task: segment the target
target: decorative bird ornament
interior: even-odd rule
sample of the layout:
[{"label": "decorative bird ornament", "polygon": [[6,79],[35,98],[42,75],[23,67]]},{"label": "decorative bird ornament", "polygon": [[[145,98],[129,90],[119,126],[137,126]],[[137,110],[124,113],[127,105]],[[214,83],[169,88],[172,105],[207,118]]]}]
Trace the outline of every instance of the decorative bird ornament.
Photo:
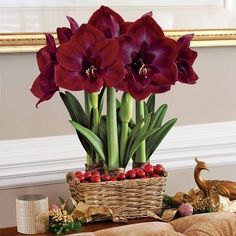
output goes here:
[{"label": "decorative bird ornament", "polygon": [[236,200],[236,182],[229,181],[213,180],[205,180],[200,176],[200,172],[203,170],[208,170],[209,172],[208,166],[205,162],[199,161],[196,157],[195,160],[197,163],[194,170],[194,175],[195,181],[199,188],[204,192],[206,196],[211,196],[209,195],[218,194],[227,197],[231,200]]}]

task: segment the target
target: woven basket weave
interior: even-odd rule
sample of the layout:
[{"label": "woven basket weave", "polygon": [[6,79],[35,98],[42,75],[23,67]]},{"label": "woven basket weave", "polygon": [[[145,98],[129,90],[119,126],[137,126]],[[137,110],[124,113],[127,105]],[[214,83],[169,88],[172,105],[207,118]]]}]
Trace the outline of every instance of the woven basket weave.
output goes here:
[{"label": "woven basket weave", "polygon": [[112,217],[114,221],[121,221],[131,219],[147,217],[147,210],[154,212],[152,213],[160,214],[162,210],[162,203],[166,182],[166,177],[161,177],[157,178],[155,177],[142,179],[138,179],[119,181],[113,181],[94,183],[82,183],[77,179],[73,173],[67,173],[67,179],[72,198],[74,198],[77,203],[81,201],[88,205],[96,207],[100,206],[104,206],[110,208],[113,213],[113,217]]}]

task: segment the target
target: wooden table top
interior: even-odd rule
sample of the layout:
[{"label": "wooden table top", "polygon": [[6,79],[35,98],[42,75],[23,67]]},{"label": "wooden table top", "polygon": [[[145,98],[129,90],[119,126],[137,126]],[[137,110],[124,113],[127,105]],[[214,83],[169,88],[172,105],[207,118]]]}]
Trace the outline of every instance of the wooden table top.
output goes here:
[{"label": "wooden table top", "polygon": [[[143,218],[141,219],[131,220],[127,223],[118,223],[110,221],[95,222],[83,224],[82,228],[82,232],[93,232],[95,231],[113,227],[124,226],[124,225],[137,223],[150,222],[156,221],[155,219],[151,218]],[[17,232],[17,231],[16,227],[11,227],[9,228],[4,228],[0,229],[0,236],[23,236],[23,234]],[[46,233],[44,234],[38,234],[36,235],[43,236],[51,236],[54,234]]]}]

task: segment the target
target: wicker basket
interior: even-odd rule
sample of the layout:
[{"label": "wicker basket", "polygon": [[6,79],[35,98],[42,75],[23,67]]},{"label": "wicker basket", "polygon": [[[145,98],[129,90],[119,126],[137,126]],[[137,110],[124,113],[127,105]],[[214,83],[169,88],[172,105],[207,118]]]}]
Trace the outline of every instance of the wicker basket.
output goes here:
[{"label": "wicker basket", "polygon": [[165,188],[166,182],[166,177],[138,179],[119,181],[113,181],[94,183],[82,183],[75,177],[73,173],[67,173],[67,179],[72,198],[74,198],[77,202],[81,201],[88,205],[95,206],[93,207],[103,206],[107,207],[111,209],[113,213],[112,217],[114,221],[121,221],[138,218],[148,217],[147,210],[154,212],[152,213],[160,214],[162,210],[162,206],[163,196]]}]

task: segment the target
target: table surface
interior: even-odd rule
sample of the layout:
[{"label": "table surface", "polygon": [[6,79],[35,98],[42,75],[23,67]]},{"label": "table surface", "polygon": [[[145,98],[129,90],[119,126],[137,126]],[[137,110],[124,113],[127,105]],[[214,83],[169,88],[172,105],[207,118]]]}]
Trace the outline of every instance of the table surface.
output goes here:
[{"label": "table surface", "polygon": [[[128,223],[118,223],[110,221],[106,221],[98,222],[87,223],[82,226],[82,232],[93,232],[95,231],[113,227],[124,226],[124,225],[137,223],[150,222],[156,221],[155,219],[151,218],[143,218],[141,219],[137,219],[128,221]],[[9,228],[4,228],[0,229],[0,236],[23,236],[23,234],[17,232],[17,231],[16,227],[11,227]],[[36,235],[45,236],[52,236],[52,234],[48,233],[44,233],[46,234],[38,234]]]}]

